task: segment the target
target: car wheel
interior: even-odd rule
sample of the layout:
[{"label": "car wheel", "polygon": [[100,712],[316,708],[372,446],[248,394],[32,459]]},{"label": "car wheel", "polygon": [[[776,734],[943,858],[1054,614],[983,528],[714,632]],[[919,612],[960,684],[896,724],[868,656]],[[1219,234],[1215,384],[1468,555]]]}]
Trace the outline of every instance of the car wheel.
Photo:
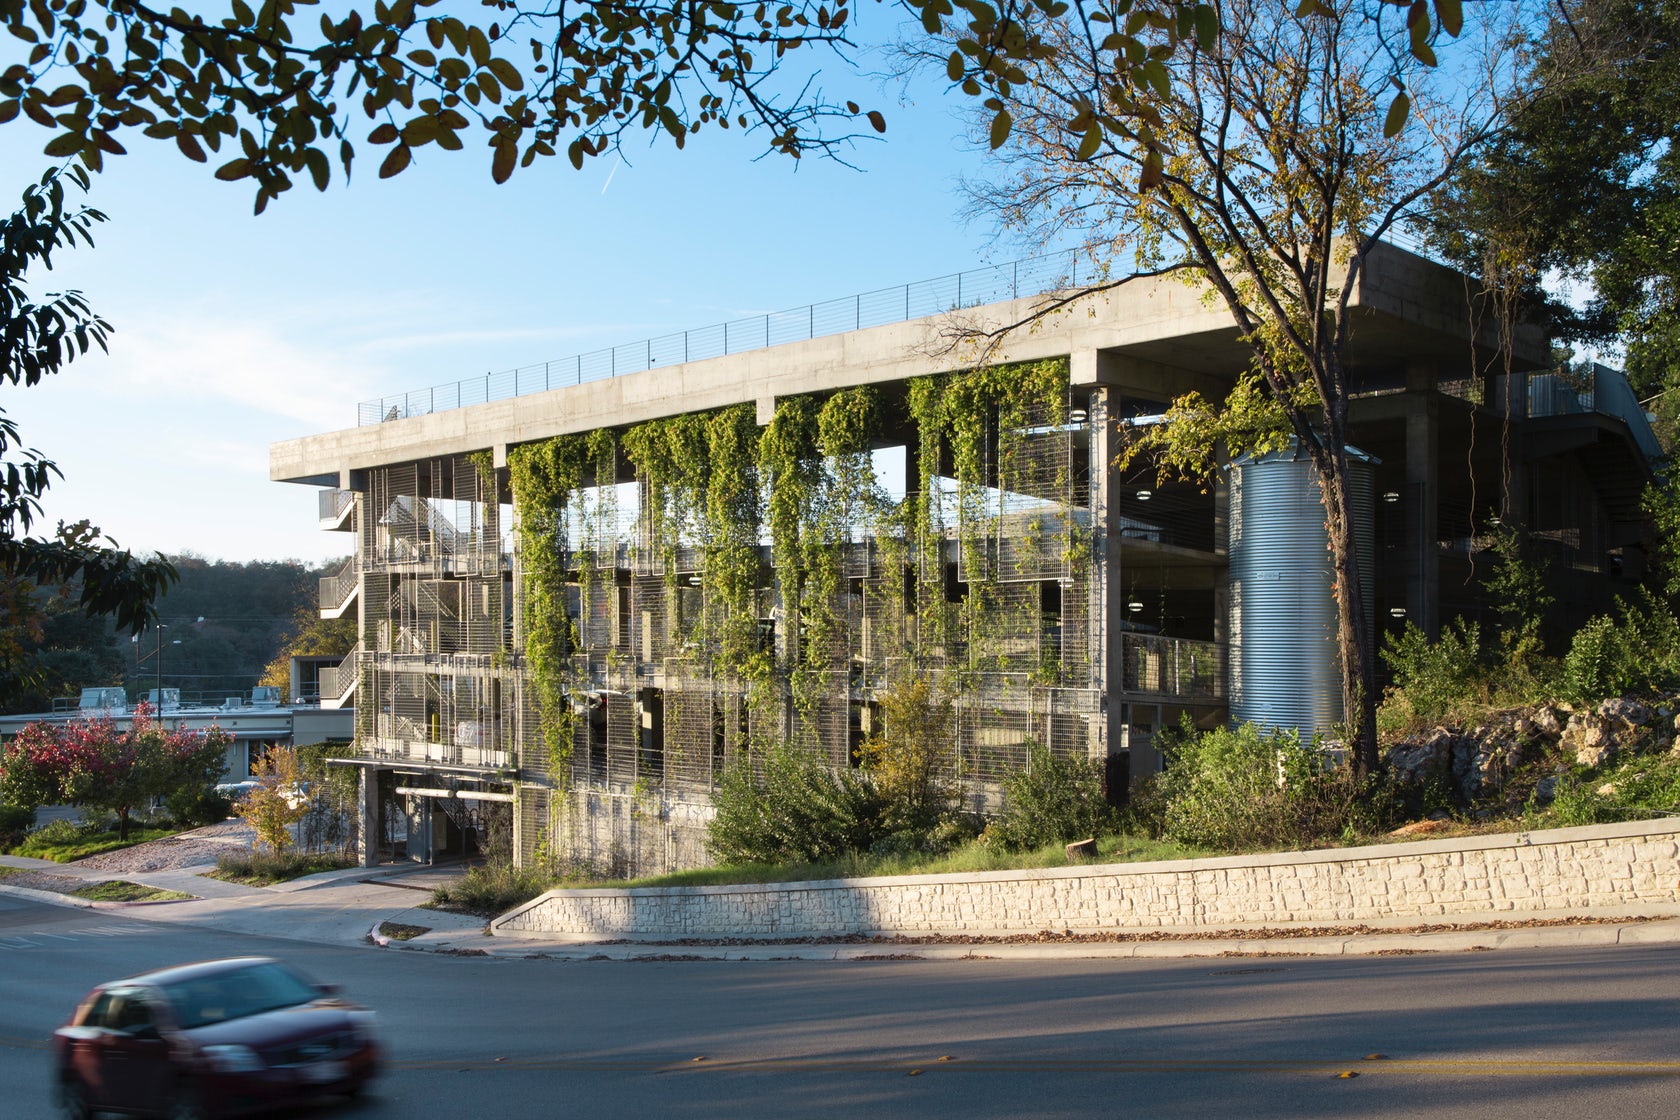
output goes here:
[{"label": "car wheel", "polygon": [[171,1095],[164,1115],[167,1120],[207,1120],[209,1114],[197,1089],[189,1083],[182,1083],[177,1085]]},{"label": "car wheel", "polygon": [[89,1104],[85,1086],[78,1080],[72,1077],[64,1079],[59,1085],[57,1101],[59,1117],[63,1120],[90,1120],[95,1115]]}]

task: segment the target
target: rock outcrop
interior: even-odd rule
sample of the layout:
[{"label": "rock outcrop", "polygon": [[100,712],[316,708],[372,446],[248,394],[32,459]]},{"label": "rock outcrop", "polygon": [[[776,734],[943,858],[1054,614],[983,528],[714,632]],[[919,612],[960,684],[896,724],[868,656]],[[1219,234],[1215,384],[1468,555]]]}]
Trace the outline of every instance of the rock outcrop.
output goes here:
[{"label": "rock outcrop", "polygon": [[1392,777],[1408,787],[1439,781],[1465,806],[1499,801],[1509,806],[1521,805],[1534,795],[1542,804],[1550,800],[1559,774],[1574,765],[1600,769],[1626,755],[1675,750],[1680,728],[1680,697],[1669,697],[1655,703],[1632,698],[1611,698],[1589,709],[1554,703],[1490,713],[1485,723],[1469,729],[1441,726],[1407,736],[1389,745],[1386,755]]}]

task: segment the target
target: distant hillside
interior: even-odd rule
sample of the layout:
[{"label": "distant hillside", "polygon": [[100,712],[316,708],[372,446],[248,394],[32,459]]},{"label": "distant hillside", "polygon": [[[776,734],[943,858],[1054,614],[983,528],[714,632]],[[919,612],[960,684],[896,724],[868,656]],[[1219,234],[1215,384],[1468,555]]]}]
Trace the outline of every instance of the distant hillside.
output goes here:
[{"label": "distant hillside", "polygon": [[136,638],[114,632],[109,622],[89,620],[73,610],[74,595],[57,588],[18,588],[0,604],[12,667],[0,675],[0,710],[19,712],[47,710],[55,698],[76,696],[85,685],[123,685],[133,699],[158,685],[160,665],[162,686],[211,700],[249,692],[302,618],[310,618],[317,608],[318,578],[338,568],[342,560],[311,567],[295,561],[214,562],[186,552],[171,558],[182,578],[158,604],[162,628],[149,628]]}]

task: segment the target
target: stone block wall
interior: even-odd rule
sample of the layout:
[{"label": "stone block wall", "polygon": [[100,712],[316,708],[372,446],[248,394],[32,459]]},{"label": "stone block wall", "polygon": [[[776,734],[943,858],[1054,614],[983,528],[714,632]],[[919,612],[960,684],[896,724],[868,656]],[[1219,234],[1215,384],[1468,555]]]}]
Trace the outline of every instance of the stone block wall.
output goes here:
[{"label": "stone block wall", "polygon": [[761,885],[552,891],[492,922],[493,933],[503,936],[787,937],[856,934],[1005,934],[1041,931],[1208,930],[1291,924],[1332,925],[1493,914],[1517,917],[1542,911],[1592,912],[1642,907],[1652,913],[1680,913],[1680,820],[1653,821],[1320,851],[1165,862]]}]

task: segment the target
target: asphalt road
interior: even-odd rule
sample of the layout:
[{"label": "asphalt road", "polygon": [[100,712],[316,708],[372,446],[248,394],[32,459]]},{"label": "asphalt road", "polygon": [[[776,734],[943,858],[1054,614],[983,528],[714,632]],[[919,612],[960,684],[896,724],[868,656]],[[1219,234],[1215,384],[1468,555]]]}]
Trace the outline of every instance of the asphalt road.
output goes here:
[{"label": "asphalt road", "polygon": [[1284,958],[1166,961],[579,962],[503,960],[328,946],[180,929],[125,919],[122,910],[67,910],[0,896],[0,1119],[25,1120],[52,1115],[45,1038],[92,982],[182,960],[256,952],[283,956],[380,1011],[393,1062],[370,1101],[313,1106],[298,1114],[313,1117],[962,1117],[1306,1117],[1645,1118],[1680,1114],[1680,947],[1648,947],[1322,959]]}]

